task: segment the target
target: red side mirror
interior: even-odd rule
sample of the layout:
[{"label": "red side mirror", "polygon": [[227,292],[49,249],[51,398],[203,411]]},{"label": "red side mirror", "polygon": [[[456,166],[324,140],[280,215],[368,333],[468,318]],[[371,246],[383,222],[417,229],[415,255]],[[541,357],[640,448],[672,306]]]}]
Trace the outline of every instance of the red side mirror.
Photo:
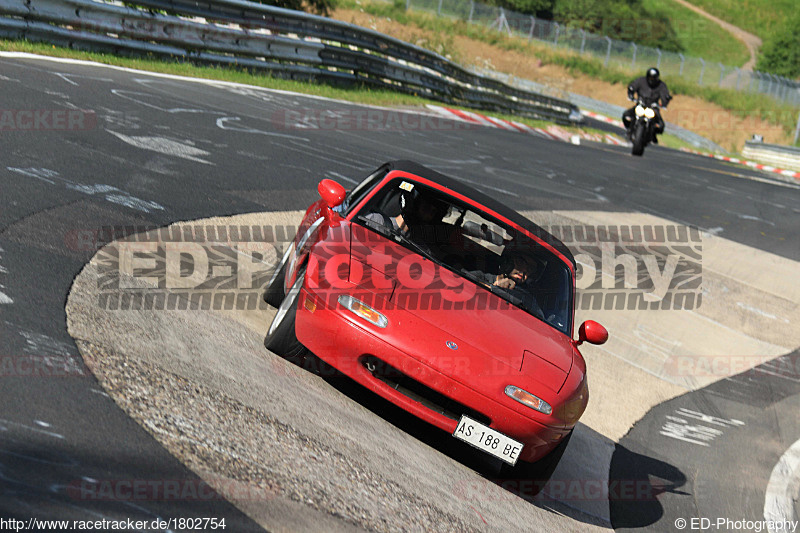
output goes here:
[{"label": "red side mirror", "polygon": [[346,193],[345,188],[337,182],[330,179],[322,179],[318,186],[318,191],[325,204],[330,208],[335,208],[343,203]]},{"label": "red side mirror", "polygon": [[578,345],[584,342],[588,342],[592,344],[599,345],[604,343],[608,340],[609,334],[605,327],[595,321],[587,320],[579,327],[579,336]]}]

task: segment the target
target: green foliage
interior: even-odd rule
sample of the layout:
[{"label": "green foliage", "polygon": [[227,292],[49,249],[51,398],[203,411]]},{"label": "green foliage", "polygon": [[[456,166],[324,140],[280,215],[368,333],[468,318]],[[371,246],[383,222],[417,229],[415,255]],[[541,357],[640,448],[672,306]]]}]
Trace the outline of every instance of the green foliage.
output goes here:
[{"label": "green foliage", "polygon": [[718,17],[723,20],[741,28],[766,40],[789,18],[798,11],[798,0],[691,0],[691,3]]},{"label": "green foliage", "polygon": [[498,0],[495,4],[509,9],[526,14],[530,14],[545,18],[551,18],[556,0]]},{"label": "green foliage", "polygon": [[335,7],[335,0],[254,0],[263,4],[295,10],[304,10],[323,15],[328,15],[331,9]]},{"label": "green foliage", "polygon": [[765,42],[756,66],[757,70],[792,78],[800,78],[800,14],[796,14],[793,18],[789,20],[779,29],[772,34]]},{"label": "green foliage", "polygon": [[660,12],[647,10],[641,0],[556,0],[553,14],[556,21],[594,33],[605,35],[615,39],[635,42],[639,44],[668,51],[680,52],[685,51],[678,40],[677,34],[669,19]]},{"label": "green foliage", "polygon": [[720,62],[726,65],[735,66],[742,66],[751,58],[748,49],[742,42],[714,22],[672,0],[642,0],[643,5],[647,11],[655,14],[656,18],[669,20],[677,35],[683,54],[687,56],[700,57],[709,62]]},{"label": "green foliage", "polygon": [[641,0],[483,0],[483,1],[519,12],[532,15],[614,38],[648,46],[661,48],[662,50],[680,52],[684,51],[669,18],[659,11],[646,8]]}]

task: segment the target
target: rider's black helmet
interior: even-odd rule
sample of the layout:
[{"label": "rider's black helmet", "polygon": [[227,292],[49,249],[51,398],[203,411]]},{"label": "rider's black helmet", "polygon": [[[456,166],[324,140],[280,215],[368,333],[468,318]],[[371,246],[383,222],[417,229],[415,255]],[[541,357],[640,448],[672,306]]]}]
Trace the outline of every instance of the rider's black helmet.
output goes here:
[{"label": "rider's black helmet", "polygon": [[651,88],[655,88],[658,85],[660,77],[660,73],[658,69],[653,67],[648,70],[646,74],[646,80],[648,84]]}]

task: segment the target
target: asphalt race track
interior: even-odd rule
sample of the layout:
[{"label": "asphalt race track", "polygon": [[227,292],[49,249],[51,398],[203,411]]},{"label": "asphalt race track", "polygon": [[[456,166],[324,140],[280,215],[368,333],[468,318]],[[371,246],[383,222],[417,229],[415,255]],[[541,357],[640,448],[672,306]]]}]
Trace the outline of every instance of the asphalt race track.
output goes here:
[{"label": "asphalt race track", "polygon": [[[84,363],[75,341],[67,332],[66,300],[74,279],[98,250],[81,244],[82,236],[103,226],[165,226],[173,222],[253,212],[283,213],[306,209],[322,176],[336,179],[349,188],[386,159],[411,159],[463,180],[524,212],[600,213],[612,221],[617,214],[641,213],[696,228],[747,250],[753,258],[765,254],[790,267],[800,260],[800,184],[702,157],[650,146],[642,158],[632,158],[626,148],[591,143],[578,146],[522,134],[467,125],[441,119],[420,120],[414,113],[381,110],[305,96],[211,82],[204,83],[79,63],[0,54],[1,112],[31,129],[0,127],[0,340],[0,518],[84,520],[123,519],[146,520],[195,517],[225,518],[230,531],[262,530],[258,523],[222,497],[119,499],[82,497],[79,486],[96,480],[201,480],[115,402]],[[653,486],[654,498],[611,498],[608,510],[612,528],[674,531],[676,519],[696,517],[762,520],[766,501],[781,481],[772,475],[776,464],[800,437],[800,357],[794,344],[781,353],[782,357],[684,391],[653,407],[631,429],[616,436],[607,475],[612,480],[638,480]],[[581,530],[589,522],[606,528],[610,524],[587,519],[567,502],[562,506],[524,503],[557,510],[560,530]],[[435,440],[386,406],[372,409],[432,447],[426,453],[458,457],[458,453],[435,449]],[[34,363],[61,360],[68,370],[49,374]],[[797,506],[797,472],[784,477]],[[674,332],[677,338],[703,337],[702,330]],[[366,526],[349,518],[336,527],[358,529]],[[586,428],[587,442],[594,442],[593,429]],[[797,324],[783,318],[787,331]]]},{"label": "asphalt race track", "polygon": [[[794,443],[800,429],[797,418],[800,383],[796,372],[775,372],[776,368],[795,365],[800,354],[796,351],[771,362],[664,403],[653,409],[620,443],[611,466],[611,478],[649,481],[660,496],[649,505],[633,504],[629,501],[611,501],[611,521],[619,530],[660,529],[681,517],[701,516],[713,518],[724,517],[739,520],[764,514],[764,496],[773,469],[786,449]],[[666,421],[686,418],[692,423],[668,426],[672,431],[664,431]],[[724,490],[719,490],[721,478],[726,480]],[[797,492],[793,496],[796,518]]]}]

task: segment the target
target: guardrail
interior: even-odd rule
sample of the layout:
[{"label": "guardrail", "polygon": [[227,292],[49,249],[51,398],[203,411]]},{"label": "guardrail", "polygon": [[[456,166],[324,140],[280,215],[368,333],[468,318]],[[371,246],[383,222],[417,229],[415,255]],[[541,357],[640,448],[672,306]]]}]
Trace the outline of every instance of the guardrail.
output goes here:
[{"label": "guardrail", "polygon": [[770,165],[791,170],[800,171],[800,148],[779,145],[767,144],[762,142],[752,141],[746,141],[742,154],[745,157],[751,159]]},{"label": "guardrail", "polygon": [[119,54],[152,55],[204,63],[229,65],[268,72],[276,77],[322,81],[335,84],[360,84],[404,92],[455,105],[565,123],[582,121],[578,108],[569,102],[516,88],[493,79],[475,74],[437,54],[368,29],[323,17],[242,0],[136,0],[137,8],[88,0],[0,0],[0,37],[46,42],[81,49]]}]

